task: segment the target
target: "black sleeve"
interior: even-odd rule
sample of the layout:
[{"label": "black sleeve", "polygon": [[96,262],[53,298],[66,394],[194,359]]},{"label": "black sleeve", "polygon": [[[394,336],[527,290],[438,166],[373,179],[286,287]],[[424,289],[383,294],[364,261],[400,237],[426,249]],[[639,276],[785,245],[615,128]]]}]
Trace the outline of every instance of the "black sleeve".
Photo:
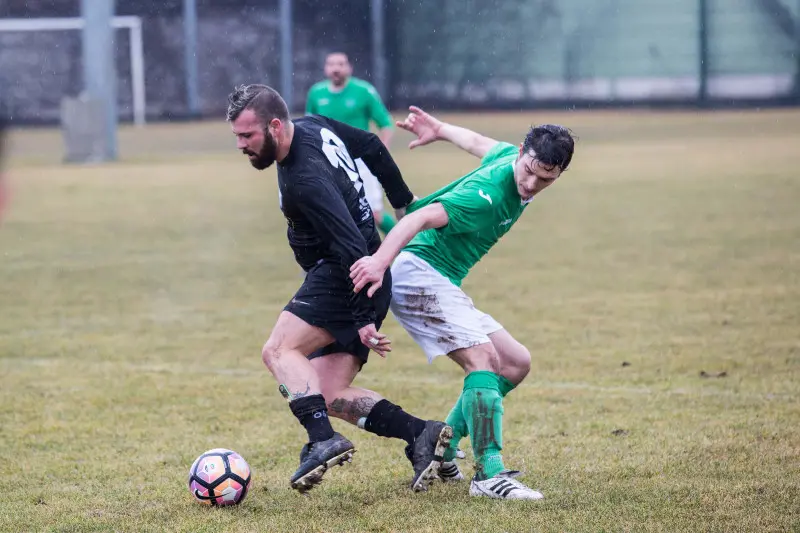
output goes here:
[{"label": "black sleeve", "polygon": [[407,207],[413,201],[413,195],[404,180],[400,171],[386,147],[375,134],[348,125],[331,119],[327,119],[335,132],[347,146],[348,151],[353,159],[361,158],[370,170],[379,180],[392,206],[396,209]]},{"label": "black sleeve", "polygon": [[[318,177],[303,177],[294,181],[288,191],[291,195],[293,201],[319,234],[329,245],[331,252],[338,257],[345,271],[346,282],[352,289],[353,283],[349,276],[351,266],[359,259],[369,254],[367,244],[353,219],[339,190],[328,180]],[[365,290],[357,294],[353,293],[354,318],[358,328],[375,322],[376,314],[373,300],[367,296],[367,291]]]}]

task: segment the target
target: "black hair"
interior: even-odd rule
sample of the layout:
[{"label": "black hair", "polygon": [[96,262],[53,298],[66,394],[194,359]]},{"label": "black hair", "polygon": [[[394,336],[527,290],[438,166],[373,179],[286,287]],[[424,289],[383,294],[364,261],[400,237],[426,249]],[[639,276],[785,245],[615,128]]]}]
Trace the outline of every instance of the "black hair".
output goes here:
[{"label": "black hair", "polygon": [[558,167],[562,172],[567,170],[572,158],[574,150],[574,138],[569,129],[559,125],[547,124],[531,127],[523,142],[523,152],[533,151],[537,160],[545,166],[553,168]]},{"label": "black hair", "polygon": [[245,109],[251,109],[261,121],[265,127],[272,120],[276,118],[285,122],[289,121],[289,112],[285,102],[278,92],[266,85],[258,84],[238,85],[228,97],[227,121],[235,121]]}]

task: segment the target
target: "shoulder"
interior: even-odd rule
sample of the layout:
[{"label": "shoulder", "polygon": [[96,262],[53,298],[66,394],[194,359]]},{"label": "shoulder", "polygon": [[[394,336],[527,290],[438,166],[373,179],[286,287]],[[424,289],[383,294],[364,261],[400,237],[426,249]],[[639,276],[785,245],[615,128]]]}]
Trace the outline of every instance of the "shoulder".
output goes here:
[{"label": "shoulder", "polygon": [[351,83],[353,87],[358,89],[359,91],[367,93],[377,97],[378,95],[377,91],[374,86],[365,80],[359,78],[351,77],[350,83]]},{"label": "shoulder", "polygon": [[518,149],[516,146],[506,142],[497,142],[484,156],[481,161],[482,166],[496,162],[497,160],[506,158],[510,156],[516,156]]},{"label": "shoulder", "polygon": [[312,168],[295,168],[285,174],[280,181],[282,193],[296,201],[302,201],[306,203],[311,203],[316,200],[321,187],[325,187],[325,183],[330,181],[326,172],[314,172]]},{"label": "shoulder", "polygon": [[307,132],[307,130],[317,127],[321,117],[318,115],[304,115],[292,119],[292,122],[295,127],[295,133],[302,135]]},{"label": "shoulder", "polygon": [[316,146],[316,140],[319,138],[321,129],[328,129],[332,128],[332,121],[325,116],[313,114],[299,117],[293,120],[295,127],[295,132],[302,144],[306,141],[310,140],[312,145]]},{"label": "shoulder", "polygon": [[290,162],[283,167],[285,171],[289,172],[293,180],[296,174],[307,173],[307,169],[314,169],[321,156],[322,138],[321,131],[328,126],[320,117],[313,115],[308,115],[293,120],[294,128],[294,135],[288,160]]},{"label": "shoulder", "polygon": [[320,96],[327,91],[327,81],[321,81],[312,85],[308,92],[308,96]]}]

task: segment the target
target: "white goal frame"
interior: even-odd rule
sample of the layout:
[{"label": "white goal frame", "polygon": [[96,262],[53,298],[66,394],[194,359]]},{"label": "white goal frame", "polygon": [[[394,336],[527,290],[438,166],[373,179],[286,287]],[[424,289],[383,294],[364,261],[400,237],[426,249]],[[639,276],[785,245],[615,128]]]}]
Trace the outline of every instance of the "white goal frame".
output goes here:
[{"label": "white goal frame", "polygon": [[[144,58],[141,17],[135,16],[115,16],[112,20],[112,28],[117,29],[128,29],[130,33],[130,52],[132,87],[133,121],[138,127],[145,124],[145,112],[146,108],[144,70]],[[28,19],[10,18],[0,18],[0,31],[15,32],[77,30],[82,30],[85,25],[84,19],[79,17],[58,17],[54,18],[32,18]]]}]

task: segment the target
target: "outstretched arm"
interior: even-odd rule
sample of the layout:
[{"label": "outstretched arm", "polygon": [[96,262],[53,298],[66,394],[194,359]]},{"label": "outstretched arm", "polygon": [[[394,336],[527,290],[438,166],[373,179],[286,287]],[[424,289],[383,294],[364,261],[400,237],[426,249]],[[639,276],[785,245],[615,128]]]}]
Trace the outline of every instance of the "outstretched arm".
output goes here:
[{"label": "outstretched arm", "polygon": [[410,113],[405,120],[396,122],[398,127],[414,134],[418,137],[408,145],[410,150],[440,140],[448,141],[476,157],[483,158],[498,141],[480,134],[471,130],[440,121],[416,106],[409,106]]},{"label": "outstretched arm", "polygon": [[373,133],[361,130],[331,119],[326,119],[336,133],[344,143],[350,155],[354,160],[361,158],[368,168],[378,179],[387,196],[392,207],[400,210],[404,209],[414,200],[414,196],[403,179],[402,175],[385,144]]},{"label": "outstretched arm", "polygon": [[443,205],[437,202],[429,205],[403,217],[387,236],[375,255],[363,257],[354,263],[350,269],[355,292],[360,292],[367,284],[371,284],[366,296],[371,297],[381,286],[385,271],[389,267],[400,252],[419,232],[428,229],[445,227],[449,222],[449,217]]}]

